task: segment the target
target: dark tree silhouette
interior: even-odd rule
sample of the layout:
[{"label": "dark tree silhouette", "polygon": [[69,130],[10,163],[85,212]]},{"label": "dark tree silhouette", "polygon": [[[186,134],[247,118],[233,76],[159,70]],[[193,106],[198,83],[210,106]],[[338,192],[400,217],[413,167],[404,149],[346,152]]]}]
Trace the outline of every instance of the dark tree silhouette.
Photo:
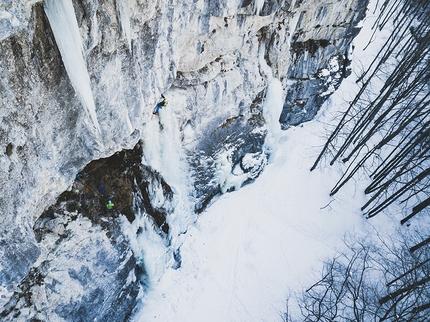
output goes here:
[{"label": "dark tree silhouette", "polygon": [[[331,195],[335,194],[361,170],[368,171],[370,183],[364,191],[371,196],[362,208],[367,218],[375,216],[396,201],[402,203],[409,214],[401,221],[402,225],[420,212],[430,206],[430,55],[430,0],[418,1],[407,0],[401,1],[387,0],[382,4],[380,13],[373,27],[375,34],[379,30],[387,27],[389,22],[393,23],[392,32],[383,45],[368,68],[356,81],[361,84],[360,89],[329,138],[311,169],[315,169],[323,156],[332,155],[330,162],[331,166],[338,160],[350,164],[332,190]],[[375,85],[384,80],[375,93]]]},{"label": "dark tree silhouette", "polygon": [[430,270],[429,249],[422,249],[417,253],[411,253],[406,242],[398,244],[389,239],[381,240],[381,246],[377,246],[367,241],[361,241],[350,237],[345,240],[346,250],[340,253],[332,260],[326,261],[319,281],[305,291],[299,300],[303,321],[349,321],[353,322],[388,321],[427,321],[430,314]]},{"label": "dark tree silhouette", "polygon": [[[369,197],[362,209],[367,219],[385,211],[392,204],[400,205],[405,213],[400,223],[405,224],[418,214],[430,214],[430,10],[430,0],[415,1],[411,0],[386,0],[381,4],[380,13],[373,27],[372,40],[379,31],[390,26],[392,31],[368,68],[358,77],[359,91],[329,137],[311,169],[315,169],[323,157],[330,157],[330,166],[339,161],[348,165],[329,194],[334,195],[350,180],[364,172],[370,181],[364,191]],[[407,247],[407,241],[400,247],[387,246],[382,249],[373,248],[362,243],[350,244],[347,252],[326,263],[321,279],[304,293],[302,301],[302,313],[306,321],[428,321],[430,314],[430,234],[428,230]]]}]

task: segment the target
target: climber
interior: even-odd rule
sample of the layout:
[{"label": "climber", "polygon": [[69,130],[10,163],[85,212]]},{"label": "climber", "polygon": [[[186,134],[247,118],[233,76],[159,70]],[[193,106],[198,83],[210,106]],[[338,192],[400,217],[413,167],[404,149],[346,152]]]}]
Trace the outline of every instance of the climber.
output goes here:
[{"label": "climber", "polygon": [[107,205],[106,203],[106,207],[109,211],[110,210],[114,207],[114,205],[111,200],[108,200]]},{"label": "climber", "polygon": [[99,183],[97,187],[97,190],[103,195],[107,194],[106,193],[106,188],[102,185],[104,184]]},{"label": "climber", "polygon": [[167,106],[167,101],[165,97],[163,96],[165,95],[161,95],[162,97],[162,101],[158,103],[156,107],[154,112],[153,113],[154,115],[158,115],[159,110],[163,107]]}]

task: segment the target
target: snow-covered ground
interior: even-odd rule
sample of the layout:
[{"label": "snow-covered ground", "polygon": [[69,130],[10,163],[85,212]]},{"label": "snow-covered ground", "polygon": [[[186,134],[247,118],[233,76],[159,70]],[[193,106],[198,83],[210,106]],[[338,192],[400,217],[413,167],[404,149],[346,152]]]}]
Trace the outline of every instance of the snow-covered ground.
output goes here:
[{"label": "snow-covered ground", "polygon": [[180,250],[182,265],[178,270],[170,269],[165,273],[158,284],[150,289],[143,299],[143,306],[134,321],[280,321],[289,293],[299,292],[314,281],[316,272],[320,270],[322,260],[328,258],[342,242],[343,235],[352,229],[359,232],[365,230],[368,222],[364,220],[359,210],[365,199],[364,194],[352,184],[334,198],[328,196],[329,191],[339,177],[338,168],[321,166],[313,172],[309,171],[327,135],[327,124],[331,116],[325,115],[331,104],[327,104],[316,120],[282,133],[274,160],[254,183],[235,192],[224,195],[211,206],[186,233]]},{"label": "snow-covered ground", "polygon": [[[295,315],[299,312],[293,300],[294,295],[317,280],[323,260],[331,257],[342,244],[342,238],[346,233],[361,234],[371,229],[390,226],[387,218],[382,216],[370,222],[364,219],[359,209],[366,200],[361,188],[366,182],[352,181],[332,199],[328,193],[339,177],[339,166],[328,166],[324,160],[314,172],[309,171],[339,115],[338,111],[346,108],[356,89],[354,72],[351,77],[342,83],[341,87],[326,103],[315,120],[280,133],[273,148],[277,150],[263,174],[252,184],[232,193],[225,194],[214,203],[183,236],[180,253],[183,265],[178,269],[167,269],[158,283],[152,284],[142,299],[142,304],[133,321],[185,321],[189,322],[206,321],[282,321],[287,299],[291,294],[290,309]],[[360,68],[372,58],[367,50],[364,57],[361,48],[366,45],[370,35],[369,23],[365,23],[361,37],[357,38],[354,64]],[[273,101],[277,99],[272,92]]]},{"label": "snow-covered ground", "polygon": [[331,200],[327,193],[337,177],[335,168],[309,172],[310,168],[324,140],[324,132],[319,129],[325,125],[317,120],[302,127],[292,129],[284,133],[274,161],[254,183],[236,192],[224,195],[205,212],[188,232],[181,247],[182,265],[178,270],[168,270],[157,285],[145,295],[143,307],[135,321],[273,321],[280,320],[288,293],[298,291],[313,280],[312,268],[320,270],[321,260],[333,253],[334,247],[340,243],[342,235],[351,228],[363,226],[363,220],[358,210],[364,199],[361,194]]}]

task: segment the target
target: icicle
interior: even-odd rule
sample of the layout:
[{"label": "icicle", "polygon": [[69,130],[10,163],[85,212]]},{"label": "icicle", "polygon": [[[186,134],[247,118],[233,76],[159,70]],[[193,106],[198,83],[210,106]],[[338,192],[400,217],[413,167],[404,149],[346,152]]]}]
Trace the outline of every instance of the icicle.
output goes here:
[{"label": "icicle", "polygon": [[254,0],[253,4],[254,14],[259,15],[264,5],[265,0]]},{"label": "icicle", "polygon": [[129,49],[131,52],[131,29],[130,18],[129,9],[126,0],[117,0],[117,9],[119,12],[119,17],[121,25],[122,32],[124,37],[126,38],[128,43]]},{"label": "icicle", "polygon": [[71,0],[45,0],[44,5],[44,9],[49,21],[52,30],[64,64],[72,85],[80,100],[86,112],[90,117],[95,127],[99,133],[101,132],[99,126],[95,109],[95,105],[90,84],[90,79],[83,56],[83,49],[75,14]]}]

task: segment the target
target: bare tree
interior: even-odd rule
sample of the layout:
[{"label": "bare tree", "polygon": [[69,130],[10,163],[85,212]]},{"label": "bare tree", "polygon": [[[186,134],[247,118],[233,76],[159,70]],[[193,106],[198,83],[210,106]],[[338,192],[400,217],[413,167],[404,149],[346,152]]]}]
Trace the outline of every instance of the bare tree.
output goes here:
[{"label": "bare tree", "polygon": [[[339,160],[345,163],[349,162],[349,166],[332,190],[331,195],[335,194],[361,170],[369,171],[370,183],[364,192],[371,196],[362,209],[369,219],[384,210],[394,202],[400,201],[409,213],[402,221],[402,225],[430,205],[430,42],[430,0],[419,1],[405,0],[401,1],[387,0],[382,3],[380,14],[374,25],[375,32],[387,26],[388,22],[392,22],[394,26],[392,32],[366,71],[356,81],[361,84],[361,88],[327,141],[311,170],[315,168],[325,154],[332,155],[330,165]],[[375,83],[380,83],[383,79],[382,84],[375,93]]]},{"label": "bare tree", "polygon": [[[393,25],[392,31],[370,65],[358,78],[360,89],[329,137],[311,169],[311,172],[324,157],[330,157],[330,166],[339,161],[349,164],[329,194],[334,195],[349,181],[361,173],[366,173],[370,182],[364,192],[370,196],[362,209],[368,219],[388,210],[389,205],[398,204],[406,213],[401,221],[402,226],[418,214],[430,214],[430,33],[430,0],[417,1],[411,0],[386,0],[381,2],[380,13],[373,27],[374,35],[389,24]],[[400,242],[380,237],[378,245],[350,239],[345,242],[346,250],[325,264],[320,279],[303,293],[301,300],[301,312],[305,321],[427,321],[430,314],[430,230],[424,229],[422,233],[410,234]]]},{"label": "bare tree", "polygon": [[395,243],[391,240],[381,240],[380,246],[370,243],[350,238],[345,241],[346,250],[331,260],[325,262],[320,280],[303,292],[300,303],[303,321],[352,321],[357,322],[364,321],[426,321],[430,315],[430,270],[429,249],[422,249],[418,254],[411,252],[406,243]]}]

